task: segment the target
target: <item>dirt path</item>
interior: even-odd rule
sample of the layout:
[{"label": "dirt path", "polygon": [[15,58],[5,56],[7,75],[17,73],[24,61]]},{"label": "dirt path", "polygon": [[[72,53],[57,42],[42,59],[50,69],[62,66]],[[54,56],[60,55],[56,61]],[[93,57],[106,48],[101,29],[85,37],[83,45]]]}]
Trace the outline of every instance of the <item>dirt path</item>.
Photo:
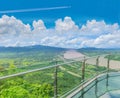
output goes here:
[{"label": "dirt path", "polygon": [[67,70],[65,70],[67,69],[62,66],[59,66],[60,69],[67,72],[68,73],[76,77],[81,77],[81,76],[71,71]]}]

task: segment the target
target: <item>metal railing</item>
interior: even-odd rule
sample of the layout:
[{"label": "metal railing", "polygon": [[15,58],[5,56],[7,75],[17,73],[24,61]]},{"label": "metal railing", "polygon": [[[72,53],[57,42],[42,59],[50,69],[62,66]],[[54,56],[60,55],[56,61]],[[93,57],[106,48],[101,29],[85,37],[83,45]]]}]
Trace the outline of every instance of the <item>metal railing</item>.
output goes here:
[{"label": "metal railing", "polygon": [[[67,93],[60,98],[89,98],[90,96],[90,94],[87,96],[85,96],[88,92],[89,91],[94,87],[94,89],[92,93],[96,93],[91,95],[93,96],[90,97],[94,98],[101,98],[99,97],[105,94],[105,93],[111,91],[120,89],[119,84],[118,88],[114,89],[109,89],[108,87],[110,86],[109,82],[109,78],[116,77],[120,76],[120,71],[118,76],[118,74],[113,76],[110,74],[114,72],[116,73],[117,71],[117,74],[119,70],[118,69],[114,70],[110,70],[110,55],[108,55],[107,66],[107,70],[104,71],[100,73],[96,73],[98,74],[92,78],[89,79],[85,81],[72,90]],[[99,82],[104,81],[102,80],[107,80],[105,81],[106,85],[102,85],[107,89],[103,92],[104,93],[98,94],[100,89],[98,86]],[[85,68],[84,65],[85,67],[85,61],[87,60],[84,60],[82,70],[83,75],[82,78],[84,81],[84,74],[85,76],[84,72]],[[96,66],[99,66],[99,60],[100,56],[99,55],[96,59]]]},{"label": "metal railing", "polygon": [[[81,86],[81,88],[79,88],[78,92],[77,92],[72,95],[72,94],[65,97],[68,98],[91,98],[89,97],[95,98],[99,98],[105,94],[105,93],[117,90],[120,90],[120,85],[117,80],[118,80],[118,79],[120,76],[120,72],[109,72],[109,73],[108,72],[104,73],[100,75],[97,76],[89,81],[90,82],[85,85]],[[115,88],[114,85],[117,84],[117,85]]]}]

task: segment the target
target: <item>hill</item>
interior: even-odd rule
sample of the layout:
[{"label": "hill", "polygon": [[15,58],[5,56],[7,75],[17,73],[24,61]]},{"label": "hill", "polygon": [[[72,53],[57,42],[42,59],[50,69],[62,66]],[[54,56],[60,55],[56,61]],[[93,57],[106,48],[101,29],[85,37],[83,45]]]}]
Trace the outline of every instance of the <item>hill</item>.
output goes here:
[{"label": "hill", "polygon": [[46,46],[38,45],[34,45],[36,46],[32,46],[18,47],[0,47],[0,52],[21,52],[34,51],[63,51],[67,49],[63,48],[55,47]]}]

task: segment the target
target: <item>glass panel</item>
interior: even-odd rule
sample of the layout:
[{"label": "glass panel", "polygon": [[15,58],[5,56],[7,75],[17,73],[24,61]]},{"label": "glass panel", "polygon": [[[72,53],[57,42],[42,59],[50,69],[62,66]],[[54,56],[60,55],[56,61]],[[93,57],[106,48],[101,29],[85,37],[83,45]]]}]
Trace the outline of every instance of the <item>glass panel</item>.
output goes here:
[{"label": "glass panel", "polygon": [[[109,80],[108,84],[109,86],[109,90],[111,90],[120,89],[120,78],[119,80],[120,76],[113,76],[115,77],[110,77]],[[117,73],[117,75],[118,75],[118,74]]]},{"label": "glass panel", "polygon": [[58,92],[59,96],[60,96],[66,93],[74,88],[80,84],[81,80],[81,63],[79,62],[73,62],[75,63],[65,64],[61,66],[59,66],[58,73]]},{"label": "glass panel", "polygon": [[105,79],[100,81],[99,80],[97,87],[98,85],[98,89],[97,94],[99,96],[105,93],[107,88],[106,87],[107,80]]},{"label": "glass panel", "polygon": [[[84,94],[84,98],[91,98],[89,97],[93,98],[96,98],[95,90],[95,86],[94,86],[89,90],[88,91],[88,92]],[[82,97],[81,96],[81,98],[82,98]]]},{"label": "glass panel", "polygon": [[[108,98],[105,96],[109,96],[107,95],[111,96],[110,98],[114,98],[114,97],[111,97],[113,96],[119,96],[120,94],[120,79],[119,79],[120,77],[118,73],[115,74],[114,72],[113,74],[111,73],[107,74],[105,74],[101,77],[100,77],[96,80],[95,80],[86,87],[85,86],[84,90],[78,91],[80,92],[76,94],[73,98]],[[116,98],[120,98],[119,97],[115,97]]]}]

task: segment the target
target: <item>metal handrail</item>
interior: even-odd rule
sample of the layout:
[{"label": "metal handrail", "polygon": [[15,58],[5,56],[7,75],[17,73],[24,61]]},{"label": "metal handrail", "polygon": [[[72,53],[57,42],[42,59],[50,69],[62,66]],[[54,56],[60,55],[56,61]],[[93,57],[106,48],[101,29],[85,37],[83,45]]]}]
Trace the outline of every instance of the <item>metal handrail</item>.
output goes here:
[{"label": "metal handrail", "polygon": [[[107,70],[104,71],[99,73],[100,74],[95,75],[92,77],[84,81],[81,81],[80,85],[79,85],[68,92],[60,97],[60,98],[64,98],[76,90],[80,87],[83,86],[83,85],[96,77],[97,77],[101,74],[103,74],[107,73]],[[88,83],[88,85],[89,85],[89,84]],[[86,84],[86,86],[87,86],[87,85]]]},{"label": "metal handrail", "polygon": [[[72,60],[74,61],[71,61],[59,64],[47,66],[47,67],[40,68],[27,71],[14,74],[0,77],[0,80],[12,77],[23,75],[29,73],[35,72],[48,69],[61,66],[64,66],[64,64],[71,64],[69,63],[79,62],[75,60],[79,58],[75,58],[75,59]],[[88,57],[79,59],[79,61],[83,61],[85,58],[87,60],[93,58],[100,56],[100,55],[96,55],[98,56]],[[101,55],[101,56],[105,56],[109,54],[104,54],[106,55]]]}]

